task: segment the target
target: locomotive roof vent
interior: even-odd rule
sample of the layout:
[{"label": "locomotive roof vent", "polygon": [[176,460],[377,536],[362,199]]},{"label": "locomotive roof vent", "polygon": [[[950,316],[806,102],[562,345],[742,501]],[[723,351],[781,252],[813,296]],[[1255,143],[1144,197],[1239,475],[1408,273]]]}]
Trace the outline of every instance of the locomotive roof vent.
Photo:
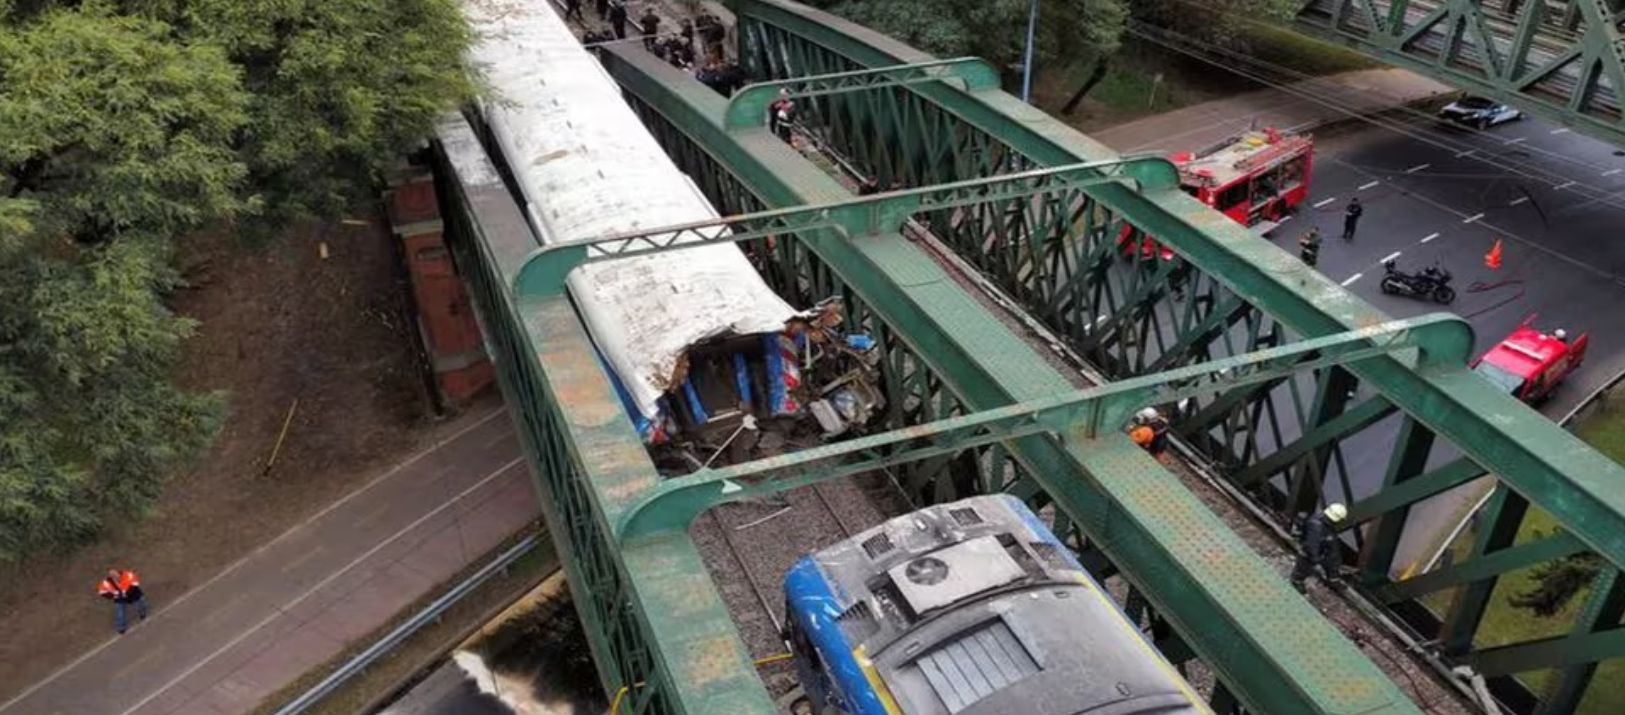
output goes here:
[{"label": "locomotive roof vent", "polygon": [[898,565],[889,570],[888,574],[910,608],[917,613],[949,605],[966,598],[1009,583],[1022,577],[1025,573],[994,536],[988,535],[960,543]]}]

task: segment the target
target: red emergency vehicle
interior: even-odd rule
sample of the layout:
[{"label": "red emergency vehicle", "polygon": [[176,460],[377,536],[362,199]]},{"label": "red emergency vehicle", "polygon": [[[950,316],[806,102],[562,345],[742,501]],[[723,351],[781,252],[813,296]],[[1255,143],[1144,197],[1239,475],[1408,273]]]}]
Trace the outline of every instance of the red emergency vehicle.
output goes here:
[{"label": "red emergency vehicle", "polygon": [[1566,378],[1582,364],[1589,342],[1587,333],[1570,340],[1560,329],[1549,335],[1531,327],[1535,316],[1530,316],[1505,339],[1472,363],[1473,370],[1524,402],[1535,403],[1547,398]]},{"label": "red emergency vehicle", "polygon": [[[1286,133],[1268,128],[1243,133],[1196,153],[1180,152],[1169,157],[1179,170],[1182,190],[1260,234],[1272,229],[1279,220],[1305,201],[1308,195],[1313,155],[1313,142],[1309,136]],[[1160,252],[1165,260],[1173,257],[1172,251],[1161,247],[1148,236],[1141,243],[1142,255],[1148,258]],[[1130,251],[1131,227],[1125,226],[1118,240],[1126,255]]]}]

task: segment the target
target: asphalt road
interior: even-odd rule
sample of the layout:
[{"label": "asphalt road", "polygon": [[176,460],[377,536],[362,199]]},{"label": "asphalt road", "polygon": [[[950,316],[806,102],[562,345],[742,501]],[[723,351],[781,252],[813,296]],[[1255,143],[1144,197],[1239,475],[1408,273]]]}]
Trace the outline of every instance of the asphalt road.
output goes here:
[{"label": "asphalt road", "polygon": [[[1589,331],[1592,342],[1584,365],[1540,410],[1558,420],[1592,390],[1625,368],[1625,152],[1533,118],[1477,132],[1441,126],[1425,117],[1411,115],[1398,128],[1351,124],[1319,133],[1309,204],[1273,234],[1273,241],[1296,253],[1296,237],[1318,224],[1324,237],[1319,269],[1394,317],[1408,317],[1446,309],[1468,318],[1476,332],[1475,354],[1484,352],[1532,314],[1540,329],[1566,328],[1572,336]],[[1381,293],[1382,262],[1392,255],[1402,269],[1413,271],[1435,262],[1453,272],[1459,297],[1450,307]],[[1440,526],[1448,529],[1485,489],[1465,488],[1420,507],[1417,521],[1430,525],[1403,543],[1397,570],[1429,557]],[[1345,444],[1344,455],[1357,496],[1374,490],[1381,478],[1398,419],[1390,419]],[[1358,196],[1366,209],[1353,242],[1340,241],[1343,213],[1350,198]],[[1497,239],[1503,240],[1503,267],[1497,272],[1484,267],[1484,257]],[[1436,465],[1454,456],[1436,449]]]}]

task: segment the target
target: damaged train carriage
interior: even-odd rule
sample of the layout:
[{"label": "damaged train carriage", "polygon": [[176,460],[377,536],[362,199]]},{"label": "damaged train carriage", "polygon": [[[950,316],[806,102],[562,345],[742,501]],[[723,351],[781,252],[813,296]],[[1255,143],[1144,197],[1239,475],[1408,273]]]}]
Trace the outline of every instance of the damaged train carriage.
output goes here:
[{"label": "damaged train carriage", "polygon": [[[839,335],[839,305],[830,301],[799,313],[768,286],[737,245],[721,244],[585,265],[567,277],[568,290],[639,433],[658,455],[680,459],[673,471],[688,471],[701,465],[682,444],[709,445],[769,418],[794,417],[803,429],[815,421],[826,437],[865,423],[882,401],[874,386],[872,344],[864,335]],[[690,179],[674,165],[624,101],[615,83],[547,3],[464,0],[465,13],[479,36],[470,57],[485,78],[488,95],[474,120],[483,127],[490,154],[504,156],[509,179],[539,239],[545,246],[719,218],[717,212]],[[802,366],[820,361],[820,372],[831,378],[822,385],[803,384]],[[818,361],[822,353],[839,359]]]}]

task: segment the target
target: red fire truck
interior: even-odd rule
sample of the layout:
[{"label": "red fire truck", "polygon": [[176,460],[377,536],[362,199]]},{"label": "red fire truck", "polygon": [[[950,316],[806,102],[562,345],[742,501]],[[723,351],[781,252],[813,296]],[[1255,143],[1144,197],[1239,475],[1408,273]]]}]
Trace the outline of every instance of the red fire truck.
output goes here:
[{"label": "red fire truck", "polygon": [[[1308,195],[1313,155],[1313,142],[1309,136],[1285,133],[1269,128],[1245,132],[1195,153],[1179,152],[1168,157],[1179,169],[1182,190],[1261,235],[1273,229],[1279,220],[1305,201]],[[1172,259],[1172,252],[1156,244],[1149,235],[1141,243],[1142,255],[1148,258],[1160,252],[1163,259]],[[1131,227],[1125,226],[1118,239],[1126,255],[1130,252]]]},{"label": "red fire truck", "polygon": [[1471,364],[1473,370],[1524,402],[1536,403],[1548,397],[1583,362],[1589,343],[1588,334],[1583,334],[1570,340],[1561,329],[1547,335],[1531,327],[1535,316],[1531,315],[1505,339]]}]

